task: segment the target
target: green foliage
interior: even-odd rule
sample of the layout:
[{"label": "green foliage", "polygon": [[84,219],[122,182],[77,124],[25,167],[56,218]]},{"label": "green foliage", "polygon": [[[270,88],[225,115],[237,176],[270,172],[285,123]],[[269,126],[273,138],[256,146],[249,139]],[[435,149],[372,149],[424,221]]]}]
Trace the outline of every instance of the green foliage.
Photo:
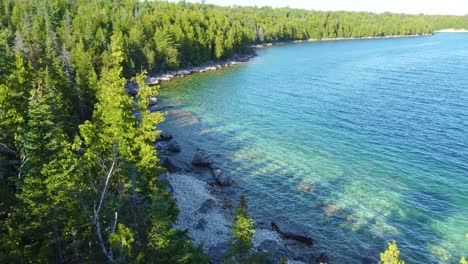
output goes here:
[{"label": "green foliage", "polygon": [[27,120],[27,110],[28,104],[27,99],[31,90],[34,88],[34,82],[36,77],[34,73],[30,62],[26,60],[21,52],[17,52],[15,56],[15,60],[13,65],[13,69],[9,75],[5,78],[4,82],[0,84],[0,129],[7,137],[2,141],[14,149],[15,142],[14,138],[21,130],[22,126]]},{"label": "green foliage", "polygon": [[236,218],[231,230],[229,250],[225,258],[225,263],[266,263],[266,255],[259,253],[252,253],[253,243],[253,236],[255,232],[254,224],[253,220],[249,217],[247,203],[244,195],[240,196],[240,202],[238,210],[236,212]]},{"label": "green foliage", "polygon": [[462,257],[460,261],[460,264],[468,264],[468,261],[464,258],[466,257]]},{"label": "green foliage", "polygon": [[[468,262],[465,257],[462,257],[460,261],[460,264],[468,264]],[[465,237],[468,238],[468,234],[466,234]]]},{"label": "green foliage", "polygon": [[236,219],[235,223],[233,227],[231,237],[236,241],[235,244],[238,248],[240,252],[249,252],[253,246],[253,241],[252,243],[253,236],[255,232],[253,220],[249,218],[247,206],[246,201],[244,196],[241,196],[240,201],[240,205],[238,210],[236,213]]},{"label": "green foliage", "polygon": [[395,241],[388,243],[388,247],[385,252],[381,253],[380,256],[380,264],[402,264],[406,263],[404,261],[400,259],[400,252]]},{"label": "green foliage", "polygon": [[110,243],[113,248],[117,248],[120,250],[124,250],[126,255],[131,256],[132,243],[135,241],[134,236],[134,235],[131,229],[122,224],[118,224],[118,226],[117,231],[111,234],[109,238]]},{"label": "green foliage", "polygon": [[278,263],[279,264],[287,264],[287,258],[283,256]]}]

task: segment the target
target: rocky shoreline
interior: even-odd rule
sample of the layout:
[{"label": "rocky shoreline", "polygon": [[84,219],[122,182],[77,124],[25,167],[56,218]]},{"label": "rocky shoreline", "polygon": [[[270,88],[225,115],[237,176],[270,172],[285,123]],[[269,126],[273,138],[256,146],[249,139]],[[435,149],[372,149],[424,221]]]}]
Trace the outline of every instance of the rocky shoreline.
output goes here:
[{"label": "rocky shoreline", "polygon": [[195,73],[201,73],[218,70],[227,67],[234,65],[240,64],[248,61],[257,55],[255,53],[252,49],[251,51],[245,54],[235,54],[228,59],[227,60],[211,61],[206,62],[198,66],[188,67],[183,69],[156,74],[151,74],[146,78],[145,82],[149,85],[157,85],[164,81],[168,81],[175,78],[185,77],[186,76]]},{"label": "rocky shoreline", "polygon": [[[158,178],[169,186],[167,191],[171,192],[180,210],[180,214],[175,225],[177,229],[188,230],[189,236],[196,245],[203,244],[204,251],[209,257],[212,263],[222,263],[223,256],[227,253],[230,229],[234,219],[234,213],[238,205],[238,198],[242,191],[236,184],[210,156],[207,152],[196,146],[180,143],[182,139],[176,135],[168,133],[165,125],[169,123],[186,122],[198,122],[196,116],[185,111],[169,108],[166,120],[162,124],[163,131],[156,144],[161,164],[169,171]],[[283,256],[287,258],[288,262],[296,264],[305,263],[329,263],[329,258],[325,253],[315,251],[313,247],[313,239],[307,229],[294,221],[280,216],[274,218],[269,222],[255,222],[256,231],[254,235],[254,252],[268,253],[268,263],[277,264]]]},{"label": "rocky shoreline", "polygon": [[[405,35],[395,35],[376,37],[355,37],[345,38],[341,37],[337,38],[325,38],[317,39],[313,38],[302,40],[281,41],[258,44],[250,46],[249,52],[244,54],[234,54],[229,59],[216,61],[208,61],[198,66],[187,67],[182,69],[157,73],[150,73],[145,80],[146,83],[151,86],[160,84],[164,81],[169,81],[173,79],[180,78],[196,73],[201,73],[213,71],[240,64],[247,62],[256,56],[255,49],[259,49],[278,45],[282,45],[294,43],[304,43],[309,42],[330,41],[355,40],[385,39],[406,38],[430,36],[435,35],[432,33],[423,33],[425,34]],[[129,94],[133,96],[137,94],[138,88],[136,82],[131,82],[131,81],[126,84],[126,89]]]},{"label": "rocky shoreline", "polygon": [[[256,56],[255,50],[251,49],[248,53],[244,54],[235,54],[228,59],[227,60],[211,61],[206,62],[198,66],[188,67],[181,69],[173,71],[168,71],[161,73],[152,74],[150,73],[144,81],[150,86],[158,85],[165,81],[169,81],[176,78],[180,78],[196,73],[201,73],[213,71],[236,65],[247,62]],[[130,96],[134,96],[138,93],[139,89],[138,84],[134,81],[128,81],[125,85],[125,90]]]},{"label": "rocky shoreline", "polygon": [[[173,106],[161,105],[155,96],[150,99],[150,111],[164,111],[167,119],[157,127],[164,132],[157,139],[156,145],[162,166],[169,171],[158,178],[167,185],[167,191],[172,194],[180,210],[180,214],[175,224],[175,228],[182,230],[188,230],[189,237],[197,246],[203,244],[204,251],[213,263],[223,263],[223,256],[227,253],[230,229],[234,220],[234,213],[238,205],[238,198],[242,191],[233,179],[212,159],[208,153],[193,143],[189,144],[183,139],[191,137],[188,131],[180,132],[185,130],[184,126],[191,126],[200,122],[193,113],[181,110]],[[268,263],[277,264],[282,257],[286,257],[289,263],[329,263],[330,259],[326,253],[315,250],[313,246],[313,238],[305,227],[285,217],[276,216],[267,222],[255,222],[256,231],[254,235],[254,252],[268,253]],[[254,49],[284,44],[319,41],[329,41],[363,39],[401,38],[427,36],[432,34],[354,38],[313,39],[284,42],[267,43],[253,46],[250,53],[242,55],[235,55],[228,60],[222,61],[211,61],[199,66],[149,76],[145,81],[150,85],[157,85],[161,82],[183,77],[195,73],[201,73],[220,69],[248,61],[256,56]],[[128,82],[125,87],[128,94],[134,97],[138,92],[138,85],[134,82]],[[378,263],[379,257],[375,255],[362,258],[362,263],[371,264]]]},{"label": "rocky shoreline", "polygon": [[283,41],[265,43],[253,45],[252,44],[251,48],[258,49],[274,46],[278,45],[282,45],[294,43],[320,42],[321,41],[332,41],[355,40],[360,40],[383,39],[406,38],[420,37],[429,36],[435,35],[432,33],[422,33],[424,34],[406,35],[394,35],[375,37],[351,37],[347,38],[343,37],[333,38],[321,38],[319,39],[315,38],[311,38],[303,40],[299,40]]}]

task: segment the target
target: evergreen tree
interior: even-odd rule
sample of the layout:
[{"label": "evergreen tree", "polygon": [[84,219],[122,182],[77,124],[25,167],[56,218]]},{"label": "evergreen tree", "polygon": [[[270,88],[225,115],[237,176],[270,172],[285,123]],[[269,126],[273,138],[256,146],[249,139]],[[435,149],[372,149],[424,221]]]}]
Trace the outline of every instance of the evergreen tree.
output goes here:
[{"label": "evergreen tree", "polygon": [[235,215],[235,221],[232,228],[230,241],[230,245],[228,253],[225,258],[227,263],[266,263],[266,255],[252,252],[253,246],[253,236],[255,232],[254,224],[253,220],[249,217],[247,203],[244,195],[240,196],[240,202],[239,207]]},{"label": "evergreen tree", "polygon": [[18,187],[18,202],[9,221],[9,232],[8,236],[10,249],[10,257],[27,260],[34,256],[39,260],[45,261],[55,258],[58,263],[63,261],[59,215],[58,211],[66,208],[52,206],[58,197],[48,192],[49,184],[56,184],[53,178],[61,174],[66,166],[60,163],[61,155],[67,148],[67,139],[61,127],[63,123],[56,119],[57,114],[53,98],[57,96],[48,79],[47,71],[42,78],[45,82],[39,82],[36,89],[32,90],[29,102],[27,118],[28,122],[19,135],[17,144],[21,154],[22,162],[16,182]]}]

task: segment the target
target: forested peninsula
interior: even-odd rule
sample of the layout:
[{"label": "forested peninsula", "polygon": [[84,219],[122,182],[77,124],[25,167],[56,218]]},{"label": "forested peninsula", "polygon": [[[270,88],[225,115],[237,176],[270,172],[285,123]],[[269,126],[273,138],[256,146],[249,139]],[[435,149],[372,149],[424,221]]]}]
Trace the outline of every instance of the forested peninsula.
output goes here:
[{"label": "forested peninsula", "polygon": [[[161,133],[155,127],[164,118],[162,113],[149,111],[148,106],[157,93],[157,86],[149,87],[144,81],[146,72],[154,73],[198,65],[211,60],[227,59],[236,54],[248,53],[254,44],[293,40],[424,34],[445,28],[468,28],[468,17],[411,15],[384,13],[312,11],[286,8],[224,7],[204,4],[170,3],[162,1],[109,0],[1,0],[0,8],[0,263],[92,263],[99,262],[164,263],[209,263],[208,256],[188,239],[187,233],[172,228],[179,211],[166,187],[157,177],[166,171],[160,165],[154,144]],[[239,253],[250,251],[253,225],[246,210],[245,201],[241,201],[232,235],[230,258],[242,263],[253,260]],[[140,88],[134,99],[127,95],[124,88],[128,80],[136,81]]]}]

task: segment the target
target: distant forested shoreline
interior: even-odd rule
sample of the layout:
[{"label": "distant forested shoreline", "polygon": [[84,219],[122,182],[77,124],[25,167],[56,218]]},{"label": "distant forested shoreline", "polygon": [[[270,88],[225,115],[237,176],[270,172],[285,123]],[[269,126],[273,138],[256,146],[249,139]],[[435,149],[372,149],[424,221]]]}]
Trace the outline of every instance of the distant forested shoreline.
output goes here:
[{"label": "distant forested shoreline", "polygon": [[[105,262],[207,263],[206,256],[188,240],[186,233],[172,229],[178,210],[164,186],[155,177],[163,172],[153,145],[160,132],[154,126],[163,120],[162,114],[148,111],[148,105],[157,92],[157,87],[147,87],[143,81],[145,70],[157,72],[199,64],[212,60],[226,59],[234,54],[247,52],[253,44],[293,40],[422,34],[445,28],[468,28],[468,16],[434,16],[355,12],[323,12],[284,8],[228,7],[180,2],[121,0],[2,0],[0,4],[0,257],[1,263],[50,262],[62,263]],[[134,101],[122,89],[129,78],[135,78],[141,88]]]}]

